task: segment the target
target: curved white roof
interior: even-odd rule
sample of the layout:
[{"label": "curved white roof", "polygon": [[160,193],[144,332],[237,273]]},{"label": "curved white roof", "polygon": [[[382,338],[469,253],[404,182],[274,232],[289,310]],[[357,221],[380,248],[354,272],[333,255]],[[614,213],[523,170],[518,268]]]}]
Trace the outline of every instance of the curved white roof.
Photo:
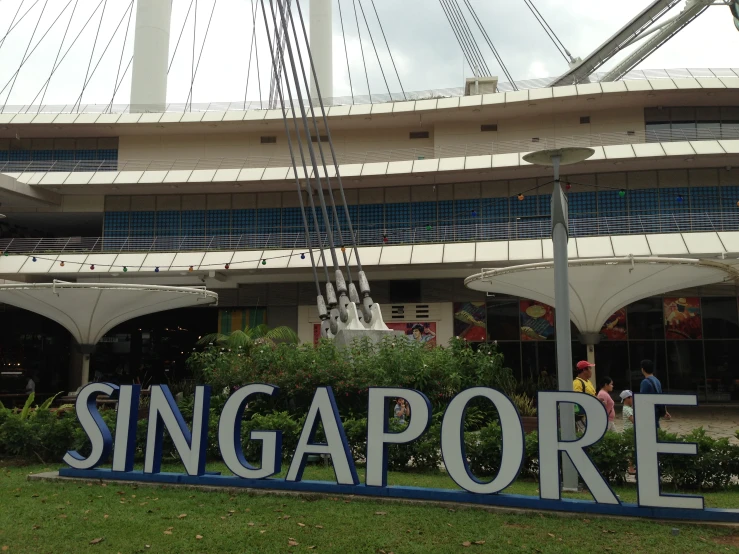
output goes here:
[{"label": "curved white roof", "polygon": [[26,309],[52,319],[66,328],[80,345],[94,345],[114,326],[139,316],[179,308],[217,303],[218,294],[201,287],[183,287],[117,284],[86,284],[55,281],[50,283],[0,285],[0,302]]},{"label": "curved white roof", "polygon": [[[610,316],[618,310],[638,300],[666,292],[717,283],[738,278],[739,274],[735,269],[719,262],[694,259],[648,257],[644,258],[620,257],[569,261],[570,303],[570,317],[581,333],[599,333]],[[497,269],[490,269],[469,277],[465,281],[466,286],[474,290],[506,294],[532,299],[554,307],[554,262],[545,262]]]}]

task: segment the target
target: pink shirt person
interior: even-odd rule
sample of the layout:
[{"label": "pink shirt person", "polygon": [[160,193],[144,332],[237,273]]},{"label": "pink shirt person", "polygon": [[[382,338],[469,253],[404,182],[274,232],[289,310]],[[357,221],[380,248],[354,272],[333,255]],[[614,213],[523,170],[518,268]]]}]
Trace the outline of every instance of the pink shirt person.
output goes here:
[{"label": "pink shirt person", "polygon": [[615,430],[615,404],[610,394],[614,386],[612,379],[607,377],[603,379],[597,397],[605,406],[608,416],[608,430],[611,431]]}]

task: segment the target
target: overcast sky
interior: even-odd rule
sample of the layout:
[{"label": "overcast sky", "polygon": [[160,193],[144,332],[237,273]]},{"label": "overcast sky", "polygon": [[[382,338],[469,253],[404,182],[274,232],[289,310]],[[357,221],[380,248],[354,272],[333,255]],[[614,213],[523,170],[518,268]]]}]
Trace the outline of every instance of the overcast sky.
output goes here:
[{"label": "overcast sky", "polygon": [[[130,4],[128,0],[27,0],[0,0],[0,106],[37,103],[43,98],[45,104],[74,104],[81,97],[82,103],[108,104],[113,97],[117,75],[121,83],[114,102],[128,104],[131,70],[122,78],[132,54],[135,14],[131,19],[127,42],[123,49]],[[253,0],[198,0],[197,30],[193,41],[193,11],[189,16],[169,74],[168,102],[185,102],[189,94],[194,41],[197,62],[211,10],[215,8],[192,91],[194,103],[244,100],[252,28],[250,8]],[[406,92],[462,86],[465,77],[472,76],[439,3],[435,0],[374,0]],[[515,80],[557,76],[567,69],[566,63],[521,0],[470,0]],[[714,68],[739,67],[739,36],[727,7],[717,6],[710,9],[640,66],[644,68]],[[536,5],[573,55],[584,57],[641,10],[649,0],[534,0]],[[367,93],[352,0],[341,0],[347,44],[355,95]],[[334,0],[334,96],[349,95],[350,89],[337,4]],[[392,93],[400,90],[369,0],[362,0]],[[386,92],[386,88],[359,12],[370,84],[373,92]],[[191,0],[174,0],[170,52],[172,57]],[[269,78],[269,53],[263,24],[259,21],[258,46],[262,86],[265,97]],[[58,61],[72,45],[44,91],[74,7],[75,11]],[[493,74],[505,79],[490,51],[480,40],[480,47]],[[259,99],[254,60],[247,96],[250,101]],[[2,42],[17,11],[16,20],[31,9]],[[86,73],[89,83],[82,93]],[[103,5],[106,9],[98,31]],[[18,73],[22,59],[28,59]],[[307,0],[300,2],[307,9]]]}]

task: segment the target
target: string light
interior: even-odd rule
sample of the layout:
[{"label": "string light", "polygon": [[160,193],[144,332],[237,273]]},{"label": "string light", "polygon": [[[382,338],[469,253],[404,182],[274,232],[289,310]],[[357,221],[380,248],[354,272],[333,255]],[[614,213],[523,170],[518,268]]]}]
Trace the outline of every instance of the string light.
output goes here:
[{"label": "string light", "polygon": [[571,190],[572,186],[570,183],[566,183],[565,185],[565,189],[568,191]]},{"label": "string light", "polygon": [[474,209],[471,213],[471,215],[473,218],[477,217],[477,211],[475,210]]},{"label": "string light", "polygon": [[127,272],[128,270],[127,266],[124,266],[123,268],[123,272]]},{"label": "string light", "polygon": [[189,267],[188,271],[191,272],[195,271],[194,270],[194,267],[193,266],[189,266]]},{"label": "string light", "polygon": [[618,196],[621,198],[624,198],[626,195],[626,190],[622,189],[621,188],[618,192]]},{"label": "string light", "polygon": [[678,195],[676,199],[676,200],[678,203],[682,203],[683,201],[683,197],[682,195]]},{"label": "string light", "polygon": [[261,263],[262,265],[266,265],[267,263],[266,259],[262,259]]},{"label": "string light", "polygon": [[[302,261],[303,260],[305,259],[305,254],[303,253],[302,252],[300,256]],[[739,205],[739,202],[738,203]]]},{"label": "string light", "polygon": [[63,261],[60,262],[60,267],[64,267],[65,266],[65,262]]},{"label": "string light", "polygon": [[344,252],[346,252],[346,248],[342,246],[341,249],[342,254]]},{"label": "string light", "polygon": [[155,268],[155,273],[159,273],[160,269],[158,266],[156,267]]},{"label": "string light", "polygon": [[519,201],[523,201],[525,198],[524,194],[520,193],[519,193],[517,197]]},{"label": "string light", "polygon": [[226,270],[229,270],[230,268],[230,264],[228,263],[226,263],[224,267],[225,267]]},{"label": "string light", "polygon": [[35,258],[34,256],[32,259],[32,262],[36,262],[37,260],[36,256]]},{"label": "string light", "polygon": [[387,243],[388,242],[388,238],[387,234],[384,233],[382,239],[384,243]]},{"label": "string light", "polygon": [[427,225],[426,228],[427,231],[431,231],[432,230],[432,226],[431,225]]},{"label": "string light", "polygon": [[93,264],[94,265],[90,265],[90,270],[95,270],[95,265]]}]

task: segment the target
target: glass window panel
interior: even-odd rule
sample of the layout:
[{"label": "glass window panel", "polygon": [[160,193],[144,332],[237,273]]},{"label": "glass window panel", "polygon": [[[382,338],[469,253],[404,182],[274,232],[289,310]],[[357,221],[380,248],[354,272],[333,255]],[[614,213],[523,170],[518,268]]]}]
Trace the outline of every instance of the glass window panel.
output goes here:
[{"label": "glass window panel", "polygon": [[604,341],[595,346],[595,357],[597,386],[600,386],[601,379],[607,376],[614,380],[614,392],[617,393],[624,389],[631,389],[629,367],[629,351],[627,341]]},{"label": "glass window panel", "polygon": [[538,381],[540,376],[544,374],[548,375],[552,373],[556,373],[556,350],[554,342],[525,342],[521,344],[522,360],[522,376],[523,380],[530,380]]},{"label": "glass window panel", "polygon": [[667,379],[661,379],[663,389],[672,392],[696,392],[705,391],[705,378],[702,341],[667,341]]},{"label": "glass window panel", "polygon": [[663,310],[662,298],[647,298],[630,305],[627,310],[627,319],[630,338],[637,339],[664,339]]},{"label": "glass window panel", "polygon": [[664,123],[670,121],[670,113],[669,108],[665,109],[655,108],[645,108],[645,120],[648,124],[655,123]]},{"label": "glass window panel", "polygon": [[487,325],[488,339],[491,341],[518,340],[520,331],[519,328],[519,303],[518,299],[493,300],[487,303]]},{"label": "glass window panel", "polygon": [[648,142],[661,142],[670,140],[671,127],[670,123],[646,123],[646,138]]},{"label": "glass window panel", "polygon": [[737,307],[737,299],[733,297],[720,298],[712,297],[702,298],[703,330],[705,339],[728,339],[739,338],[739,313]]},{"label": "glass window panel", "polygon": [[723,340],[719,341],[706,341],[705,346],[706,374],[706,401],[725,402],[739,400],[739,371],[735,362],[739,357],[739,341],[733,340]]},{"label": "glass window panel", "polygon": [[629,373],[631,386],[631,390],[638,391],[643,377],[641,370],[641,361],[645,359],[651,360],[654,364],[655,375],[666,385],[665,380],[666,373],[665,350],[665,341],[629,341]]},{"label": "glass window panel", "polygon": [[504,355],[504,361],[503,363],[504,367],[510,368],[514,377],[518,380],[521,378],[521,343],[517,341],[513,342],[498,342],[498,350]]}]

